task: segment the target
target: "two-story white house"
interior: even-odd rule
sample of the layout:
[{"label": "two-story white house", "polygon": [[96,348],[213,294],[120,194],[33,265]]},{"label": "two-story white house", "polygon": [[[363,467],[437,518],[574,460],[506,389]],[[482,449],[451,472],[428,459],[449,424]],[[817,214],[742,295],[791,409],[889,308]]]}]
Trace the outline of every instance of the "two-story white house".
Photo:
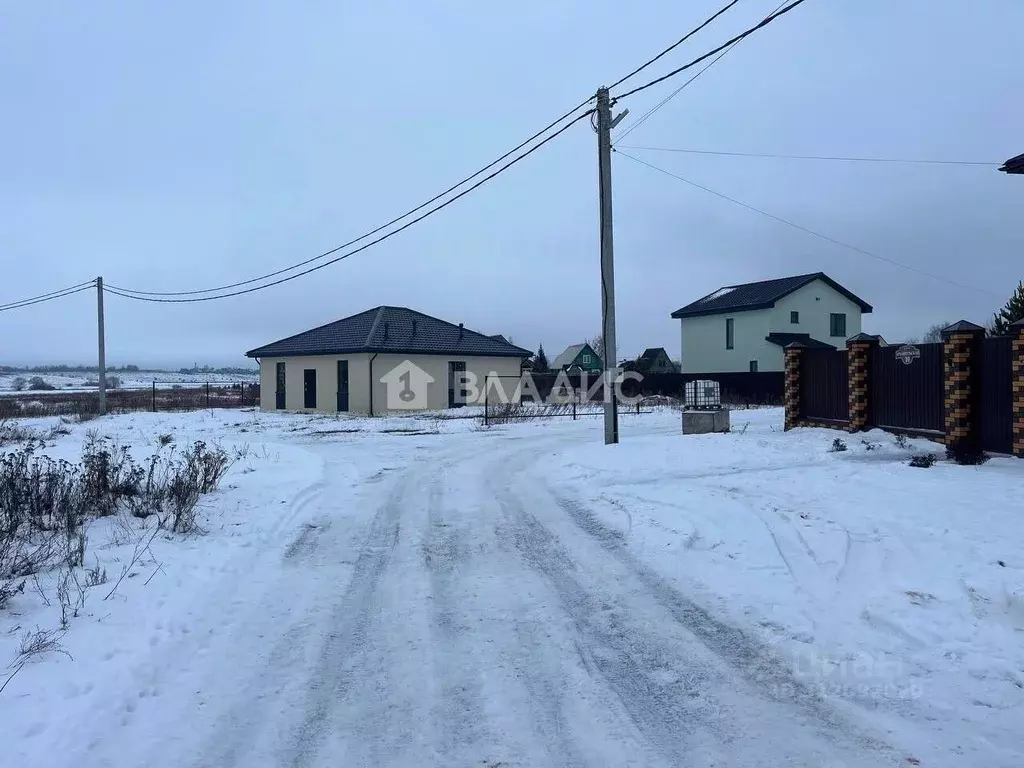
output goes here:
[{"label": "two-story white house", "polygon": [[809,274],[723,287],[673,312],[671,317],[681,320],[682,371],[686,373],[709,373],[775,371],[784,371],[784,347],[795,340],[812,347],[845,347],[846,339],[861,332],[861,316],[873,310],[870,305],[823,273]]}]

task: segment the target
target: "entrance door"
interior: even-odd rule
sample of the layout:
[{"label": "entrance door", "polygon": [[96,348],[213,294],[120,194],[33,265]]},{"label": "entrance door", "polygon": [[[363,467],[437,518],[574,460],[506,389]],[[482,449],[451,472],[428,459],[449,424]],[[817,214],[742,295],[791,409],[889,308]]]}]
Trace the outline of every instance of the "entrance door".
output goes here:
[{"label": "entrance door", "polygon": [[316,369],[304,369],[304,407],[308,409],[316,408],[317,401],[316,380]]},{"label": "entrance door", "polygon": [[285,364],[283,361],[276,364],[276,402],[275,404],[277,409],[285,409]]},{"label": "entrance door", "polygon": [[347,412],[349,409],[349,372],[347,360],[339,360],[337,363],[337,377],[338,381],[337,402],[337,412]]},{"label": "entrance door", "polygon": [[464,382],[466,367],[465,361],[449,361],[448,374],[449,408],[461,407],[465,405],[466,397]]}]

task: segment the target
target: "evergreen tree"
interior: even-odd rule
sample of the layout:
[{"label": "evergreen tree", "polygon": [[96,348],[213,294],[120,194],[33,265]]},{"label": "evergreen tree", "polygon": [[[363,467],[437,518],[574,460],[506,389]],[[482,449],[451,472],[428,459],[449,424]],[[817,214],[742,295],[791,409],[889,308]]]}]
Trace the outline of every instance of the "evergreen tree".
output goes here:
[{"label": "evergreen tree", "polygon": [[991,335],[996,336],[1006,335],[1010,333],[1009,325],[1024,318],[1024,281],[1021,281],[1003,308],[993,316],[993,320],[989,330]]},{"label": "evergreen tree", "polygon": [[550,370],[549,362],[548,361],[542,345],[540,345],[537,353],[534,358],[533,364],[534,364],[533,370],[538,373],[544,373]]}]

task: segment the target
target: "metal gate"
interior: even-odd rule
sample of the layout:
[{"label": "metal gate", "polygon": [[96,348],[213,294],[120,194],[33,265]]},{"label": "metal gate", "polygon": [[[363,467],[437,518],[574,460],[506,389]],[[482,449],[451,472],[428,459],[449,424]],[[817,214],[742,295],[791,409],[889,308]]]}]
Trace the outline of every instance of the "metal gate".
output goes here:
[{"label": "metal gate", "polygon": [[802,350],[800,356],[800,416],[806,419],[848,422],[849,418],[849,394],[848,359],[846,350],[820,349],[811,348]]},{"label": "metal gate", "polygon": [[874,347],[871,362],[871,390],[872,426],[936,433],[944,433],[945,425],[944,367],[942,342],[916,345]]},{"label": "metal gate", "polygon": [[980,411],[980,434],[983,450],[1002,453],[1011,453],[1013,440],[1012,337],[997,337],[983,340],[978,349],[980,356],[980,392],[977,401]]}]

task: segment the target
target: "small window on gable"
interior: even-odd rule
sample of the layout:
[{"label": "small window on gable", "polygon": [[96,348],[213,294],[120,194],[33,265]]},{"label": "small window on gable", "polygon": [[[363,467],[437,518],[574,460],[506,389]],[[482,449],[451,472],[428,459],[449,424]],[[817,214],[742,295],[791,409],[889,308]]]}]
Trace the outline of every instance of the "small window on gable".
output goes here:
[{"label": "small window on gable", "polygon": [[750,360],[749,363],[749,372],[754,373],[758,372],[758,360]]},{"label": "small window on gable", "polygon": [[581,359],[583,363],[588,364],[591,362],[591,356],[588,354],[584,354]]},{"label": "small window on gable", "polygon": [[734,320],[731,318],[726,318],[726,349],[730,350],[734,348]]},{"label": "small window on gable", "polygon": [[799,324],[799,311],[790,311],[790,324]]}]

